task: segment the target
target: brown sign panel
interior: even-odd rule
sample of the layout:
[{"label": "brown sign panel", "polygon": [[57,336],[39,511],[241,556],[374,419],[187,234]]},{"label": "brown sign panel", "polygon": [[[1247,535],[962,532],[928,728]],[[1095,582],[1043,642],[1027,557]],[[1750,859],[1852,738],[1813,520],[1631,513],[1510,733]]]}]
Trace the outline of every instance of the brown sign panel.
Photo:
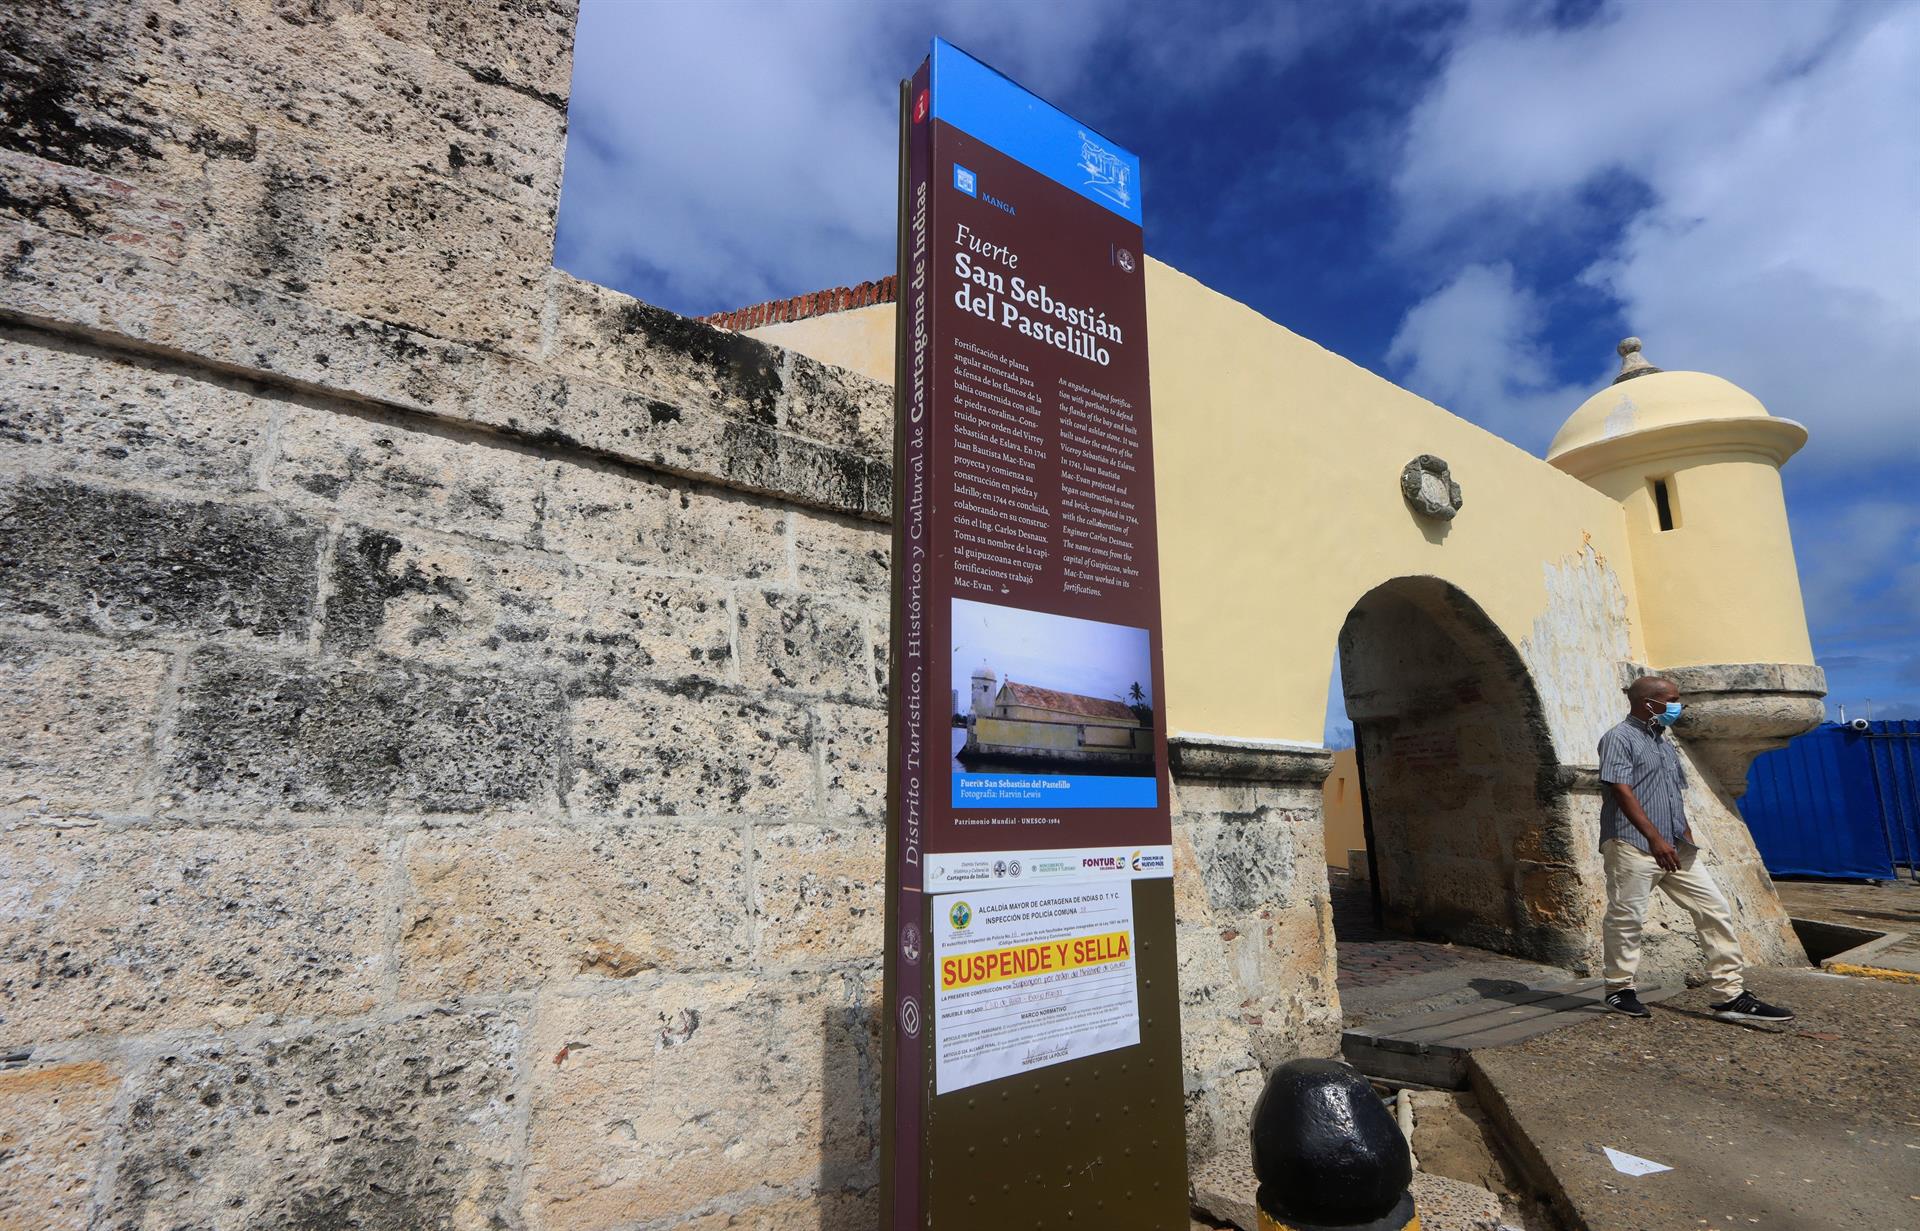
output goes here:
[{"label": "brown sign panel", "polygon": [[1138,159],[948,44],[940,41],[903,93],[887,931],[883,1189],[888,1227],[1010,1227],[1078,1220],[1145,1228],[1188,1226],[1171,850]]}]

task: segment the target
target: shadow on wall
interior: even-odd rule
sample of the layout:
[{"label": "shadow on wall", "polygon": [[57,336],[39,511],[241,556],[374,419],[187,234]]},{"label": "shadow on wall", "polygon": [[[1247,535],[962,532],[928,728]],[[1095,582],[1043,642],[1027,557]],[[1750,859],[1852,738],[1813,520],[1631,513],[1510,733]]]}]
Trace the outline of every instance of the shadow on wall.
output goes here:
[{"label": "shadow on wall", "polygon": [[830,1005],[822,1012],[821,1029],[823,1033],[817,1222],[821,1231],[865,1231],[879,1223],[880,1047],[878,998],[864,994],[856,1004]]}]

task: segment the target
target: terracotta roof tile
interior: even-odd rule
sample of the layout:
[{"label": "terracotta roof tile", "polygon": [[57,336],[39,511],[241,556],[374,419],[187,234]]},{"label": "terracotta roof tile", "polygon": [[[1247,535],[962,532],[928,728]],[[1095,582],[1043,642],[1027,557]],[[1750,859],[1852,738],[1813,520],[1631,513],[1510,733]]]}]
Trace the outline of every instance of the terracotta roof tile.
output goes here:
[{"label": "terracotta roof tile", "polygon": [[895,302],[897,298],[897,276],[890,275],[880,279],[861,283],[852,287],[838,287],[698,317],[701,322],[734,331],[744,331],[770,324],[800,320],[878,304]]},{"label": "terracotta roof tile", "polygon": [[1138,718],[1127,705],[1117,700],[1106,700],[1007,681],[1002,688],[1010,694],[1011,704],[1081,715],[1085,717],[1136,723]]}]

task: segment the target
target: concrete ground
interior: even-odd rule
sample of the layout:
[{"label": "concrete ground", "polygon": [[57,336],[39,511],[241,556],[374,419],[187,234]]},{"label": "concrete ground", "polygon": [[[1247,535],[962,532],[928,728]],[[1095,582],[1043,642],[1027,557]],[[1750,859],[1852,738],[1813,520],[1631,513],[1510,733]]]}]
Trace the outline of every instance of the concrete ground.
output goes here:
[{"label": "concrete ground", "polygon": [[1777,880],[1774,885],[1783,905],[1793,918],[1840,924],[1885,933],[1905,933],[1904,938],[1879,948],[1861,960],[1860,965],[1920,975],[1920,884],[1906,879],[1879,883],[1806,880]]},{"label": "concrete ground", "polygon": [[[1920,1231],[1920,986],[1810,971],[1761,970],[1749,979],[1757,995],[1795,1008],[1800,1019],[1783,1029],[1756,1029],[1720,1022],[1704,1011],[1711,995],[1699,988],[1655,1008],[1651,1021],[1605,1017],[1502,1049],[1474,1053],[1475,1093],[1571,1226],[1603,1231],[1746,1231]],[[1600,1150],[1604,1146],[1668,1165],[1672,1170],[1636,1178],[1616,1171]]]},{"label": "concrete ground", "polygon": [[[1920,986],[1801,970],[1760,970],[1749,980],[1757,994],[1793,1006],[1800,1018],[1788,1028],[1758,1029],[1719,1022],[1705,1010],[1711,994],[1695,988],[1656,1008],[1650,1022],[1605,1016],[1510,1047],[1474,1053],[1475,1093],[1525,1163],[1526,1182],[1498,1181],[1465,1132],[1452,1134],[1464,1153],[1430,1140],[1436,1171],[1504,1194],[1531,1187],[1552,1194],[1566,1227],[1608,1231],[1773,1228],[1777,1231],[1920,1231]],[[1464,947],[1416,940],[1374,928],[1365,884],[1336,869],[1330,878],[1339,951],[1339,984],[1347,1026],[1496,995],[1503,984],[1537,984],[1574,974]],[[1868,885],[1831,882],[1779,882],[1780,895],[1792,916],[1909,935],[1883,962],[1897,969],[1920,956],[1920,887],[1908,882]],[[1666,1164],[1674,1170],[1641,1177],[1622,1175],[1607,1162],[1602,1145]]]}]

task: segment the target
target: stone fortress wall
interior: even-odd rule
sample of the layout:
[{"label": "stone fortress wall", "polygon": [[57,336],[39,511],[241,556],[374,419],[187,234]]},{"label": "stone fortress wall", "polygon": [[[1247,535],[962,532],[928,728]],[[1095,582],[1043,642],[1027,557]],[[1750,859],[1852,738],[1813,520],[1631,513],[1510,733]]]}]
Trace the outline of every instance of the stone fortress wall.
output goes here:
[{"label": "stone fortress wall", "polygon": [[5,18],[0,420],[0,791],[6,858],[0,861],[0,1226],[536,1228],[722,1224],[733,1208],[861,1210],[876,1179],[890,391],[576,281],[550,267],[574,20],[568,5],[248,3],[14,6]]},{"label": "stone fortress wall", "polygon": [[[0,67],[0,952],[0,1227],[628,1228],[870,1225],[876,1206],[891,393],[884,384],[579,283],[550,266],[575,15],[565,1],[464,6],[377,0],[30,2],[9,9]],[[1190,738],[1176,743],[1176,854],[1190,1143],[1198,1184],[1244,1196],[1245,1114],[1266,1065],[1337,1050],[1339,1015],[1319,818],[1326,752]]]}]

